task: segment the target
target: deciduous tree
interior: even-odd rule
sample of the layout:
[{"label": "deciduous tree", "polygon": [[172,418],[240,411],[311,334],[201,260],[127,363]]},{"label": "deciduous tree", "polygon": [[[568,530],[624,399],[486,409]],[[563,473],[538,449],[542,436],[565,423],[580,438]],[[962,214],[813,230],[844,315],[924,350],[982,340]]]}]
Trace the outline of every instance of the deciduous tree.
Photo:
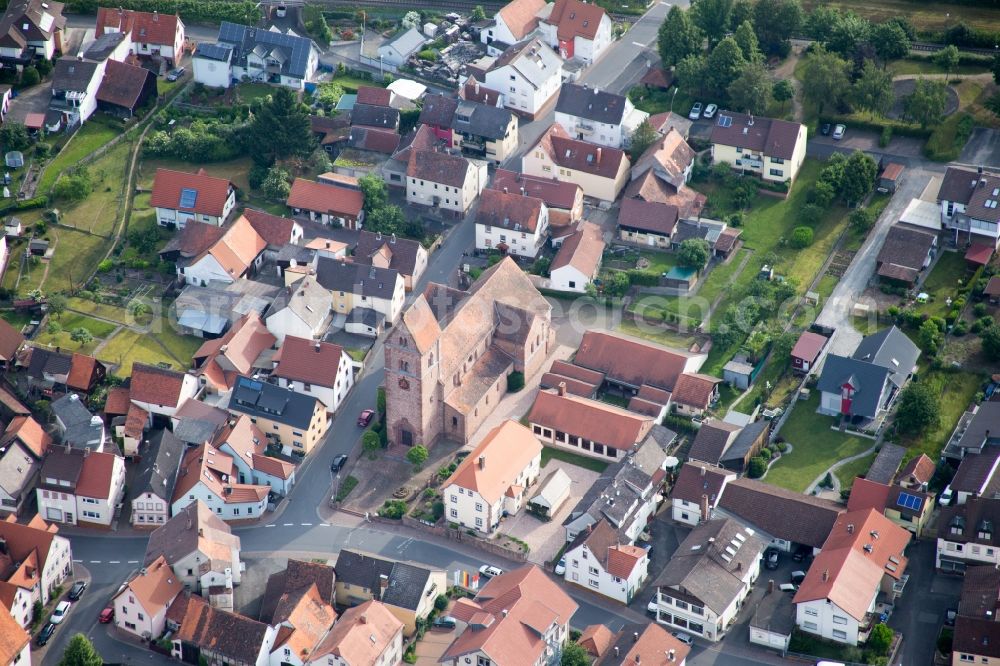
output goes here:
[{"label": "deciduous tree", "polygon": [[[681,60],[675,67],[675,74],[678,86],[687,93],[692,95],[697,94],[702,94],[705,88],[706,66],[706,58],[701,55],[689,55]],[[4,126],[0,126],[1,132]]]},{"label": "deciduous tree", "polygon": [[799,0],[758,0],[754,10],[754,27],[762,50],[768,54],[787,53],[789,39],[800,30],[803,18],[803,12]]},{"label": "deciduous tree", "polygon": [[383,179],[376,175],[369,173],[359,178],[359,187],[364,196],[364,209],[366,213],[371,213],[372,211],[385,205],[387,198],[387,188]]},{"label": "deciduous tree", "polygon": [[950,72],[960,63],[960,54],[956,45],[948,45],[935,53],[932,57],[933,62],[946,70],[946,75],[950,75]]},{"label": "deciduous tree", "polygon": [[10,120],[0,125],[0,144],[4,151],[22,151],[31,145],[31,139],[24,124]]},{"label": "deciduous tree", "polygon": [[808,36],[820,43],[825,43],[829,38],[834,28],[840,20],[840,13],[837,8],[822,4],[814,7],[805,20],[805,31]]},{"label": "deciduous tree", "polygon": [[786,103],[794,98],[795,92],[794,86],[790,80],[784,79],[780,79],[773,85],[772,95],[774,99],[782,104],[782,112],[784,112],[786,107]]},{"label": "deciduous tree", "polygon": [[862,201],[874,188],[878,167],[874,159],[862,151],[857,150],[846,160],[840,184],[840,193],[846,202],[852,204]]},{"label": "deciduous tree", "polygon": [[665,20],[660,25],[658,32],[658,50],[664,67],[675,65],[688,56],[701,54],[703,50],[704,35],[702,31],[694,22],[690,12],[674,4],[669,11]]},{"label": "deciduous tree", "polygon": [[745,60],[752,62],[759,62],[763,60],[763,56],[761,52],[758,39],[751,22],[748,20],[741,23],[735,32],[734,37],[742,52]]},{"label": "deciduous tree", "polygon": [[633,162],[639,158],[643,153],[659,139],[659,135],[647,118],[641,122],[636,128],[632,134],[630,140],[630,152]]},{"label": "deciduous tree", "polygon": [[850,85],[849,68],[847,61],[835,54],[827,51],[822,47],[818,46],[807,56],[802,73],[802,90],[804,98],[816,105],[818,114],[822,114],[827,105],[835,107],[839,105]]},{"label": "deciduous tree", "polygon": [[763,115],[771,101],[774,83],[772,78],[760,61],[746,64],[737,78],[729,85],[727,90],[732,108],[752,114]]},{"label": "deciduous tree", "polygon": [[884,63],[890,60],[904,57],[910,52],[911,41],[904,29],[896,22],[888,21],[874,26],[871,30],[871,41],[880,60]]},{"label": "deciduous tree", "polygon": [[889,70],[879,68],[870,59],[864,62],[861,74],[852,87],[852,97],[854,106],[882,117],[891,109],[894,102],[893,85],[893,73]]},{"label": "deciduous tree", "polygon": [[101,656],[87,637],[81,633],[77,633],[70,640],[59,662],[59,666],[102,666],[103,660]]},{"label": "deciduous tree", "polygon": [[740,74],[746,62],[741,49],[733,37],[727,37],[718,43],[712,51],[707,60],[706,67],[706,73],[712,87],[719,93],[725,93],[730,85]]},{"label": "deciduous tree", "polygon": [[851,12],[842,15],[833,27],[829,36],[825,43],[826,48],[847,58],[852,58],[860,45],[869,42],[871,35],[871,25],[869,21]]},{"label": "deciduous tree", "polygon": [[699,0],[692,8],[694,22],[698,25],[708,38],[710,46],[721,40],[729,29],[733,4],[733,0]]},{"label": "deciduous tree", "polygon": [[930,125],[938,122],[942,119],[947,103],[947,84],[943,81],[929,80],[921,78],[915,82],[914,91],[903,99],[904,117],[919,124],[924,130]]},{"label": "deciduous tree", "polygon": [[692,238],[682,242],[678,250],[678,261],[683,266],[700,270],[707,264],[709,257],[709,248],[707,242],[702,239]]}]

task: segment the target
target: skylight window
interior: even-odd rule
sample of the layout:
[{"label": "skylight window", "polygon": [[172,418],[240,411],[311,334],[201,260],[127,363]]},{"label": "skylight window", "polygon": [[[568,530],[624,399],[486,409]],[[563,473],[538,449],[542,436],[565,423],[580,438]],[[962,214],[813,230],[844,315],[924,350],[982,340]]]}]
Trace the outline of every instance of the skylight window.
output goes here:
[{"label": "skylight window", "polygon": [[183,209],[189,209],[195,206],[198,194],[197,190],[189,188],[184,188],[181,190],[179,206]]}]

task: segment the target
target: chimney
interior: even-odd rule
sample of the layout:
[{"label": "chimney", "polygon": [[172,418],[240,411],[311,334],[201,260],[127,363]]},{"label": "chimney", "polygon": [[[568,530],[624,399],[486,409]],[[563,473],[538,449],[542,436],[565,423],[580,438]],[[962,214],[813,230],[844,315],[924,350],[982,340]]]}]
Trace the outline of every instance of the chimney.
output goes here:
[{"label": "chimney", "polygon": [[505,608],[505,609],[502,610],[502,614],[505,618],[508,616],[509,610]]},{"label": "chimney", "polygon": [[565,381],[561,381],[558,385],[558,395],[561,396],[565,396],[566,394],[566,390],[567,386]]},{"label": "chimney", "polygon": [[395,244],[397,239],[396,238],[396,234],[393,232],[391,236],[390,244]]},{"label": "chimney", "polygon": [[826,569],[822,572],[822,574],[821,578],[823,582],[827,582],[829,577],[829,571],[830,570]]},{"label": "chimney", "polygon": [[478,80],[474,78],[475,83],[474,84],[474,89],[476,94],[478,95],[479,93],[480,85]]},{"label": "chimney", "polygon": [[480,469],[485,469],[486,460],[486,456],[485,455],[481,455],[478,459],[478,465]]},{"label": "chimney", "polygon": [[321,342],[317,340],[314,344],[314,348],[317,353],[321,350]]},{"label": "chimney", "polygon": [[633,632],[633,642],[638,642],[639,637],[639,633],[637,632]]},{"label": "chimney", "polygon": [[774,592],[775,584],[775,583],[774,579],[769,579],[768,582],[767,590],[767,594],[770,594]]},{"label": "chimney", "polygon": [[614,646],[614,656],[617,657],[619,656],[619,648],[618,646]]},{"label": "chimney", "polygon": [[603,148],[599,147],[596,150],[596,164],[600,164],[602,153],[602,149]]},{"label": "chimney", "polygon": [[706,476],[707,470],[708,469],[704,466],[701,466],[700,469],[700,473],[702,477]]},{"label": "chimney", "polygon": [[379,575],[380,592],[379,599],[381,600],[386,592],[388,588],[389,583],[387,575],[383,574]]},{"label": "chimney", "polygon": [[710,519],[710,515],[709,498],[707,494],[703,494],[701,497],[700,507],[701,509],[701,520],[706,522]]},{"label": "chimney", "polygon": [[668,662],[674,662],[675,660],[675,656],[676,654],[675,649],[672,648],[667,651],[667,658]]},{"label": "chimney", "polygon": [[503,191],[506,194],[508,194],[508,187],[504,186]]},{"label": "chimney", "polygon": [[854,524],[850,522],[847,526],[847,530],[848,534],[853,534],[854,532]]},{"label": "chimney", "polygon": [[90,447],[88,446],[84,448],[84,458],[87,458],[89,455],[90,451]]},{"label": "chimney", "polygon": [[377,231],[376,234],[376,239],[380,241],[382,237],[382,235],[380,231]]}]

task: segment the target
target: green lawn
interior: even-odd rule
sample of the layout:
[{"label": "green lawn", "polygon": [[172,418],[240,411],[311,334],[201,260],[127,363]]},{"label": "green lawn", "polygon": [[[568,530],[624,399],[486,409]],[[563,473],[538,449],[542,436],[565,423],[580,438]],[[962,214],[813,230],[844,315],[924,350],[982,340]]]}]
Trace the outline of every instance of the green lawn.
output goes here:
[{"label": "green lawn", "polygon": [[840,467],[836,470],[835,474],[840,483],[841,490],[845,490],[851,487],[856,477],[864,475],[872,465],[877,453],[872,453],[868,455],[848,463]]},{"label": "green lawn", "polygon": [[908,448],[906,460],[915,457],[924,452],[935,461],[939,455],[955,428],[960,417],[972,403],[975,395],[982,387],[984,376],[971,372],[953,372],[946,369],[925,371],[917,380],[929,383],[935,387],[934,393],[939,396],[940,419],[937,427],[919,436],[905,437],[899,442]]},{"label": "green lawn", "polygon": [[56,333],[49,333],[43,330],[35,339],[35,343],[53,348],[58,348],[63,351],[68,352],[78,352],[84,354],[90,355],[96,347],[102,340],[96,338],[87,343],[79,343],[72,340],[68,330],[63,330]]},{"label": "green lawn", "polygon": [[49,265],[47,276],[42,284],[42,278],[45,273],[45,264],[41,263],[31,268],[28,280],[23,278],[18,289],[18,294],[25,294],[36,287],[41,287],[46,293],[70,291],[81,287],[108,249],[109,240],[70,229],[50,227],[46,235],[50,237],[54,251],[53,257]]},{"label": "green lawn", "polygon": [[127,325],[134,325],[136,320],[123,308],[117,306],[106,304],[99,304],[89,300],[76,297],[70,297],[67,302],[69,309],[91,314]]},{"label": "green lawn", "polygon": [[686,117],[695,100],[691,98],[685,93],[674,88],[666,91],[656,89],[648,91],[645,86],[637,86],[627,93],[635,107],[650,114],[655,114],[670,111],[673,101],[673,111]]},{"label": "green lawn", "polygon": [[357,78],[347,75],[337,75],[332,80],[333,83],[337,83],[348,93],[356,93],[359,87],[384,87],[383,81],[376,75],[374,80],[368,80]]},{"label": "green lawn", "polygon": [[73,312],[64,312],[56,319],[62,328],[68,331],[80,327],[86,328],[94,337],[101,338],[106,338],[118,327],[114,324]]},{"label": "green lawn", "polygon": [[29,313],[12,310],[5,310],[0,313],[0,318],[1,318],[18,330],[32,321],[33,315]]},{"label": "green lawn", "polygon": [[119,216],[121,199],[123,194],[122,186],[131,152],[132,144],[127,142],[121,142],[93,163],[89,164],[87,168],[93,184],[93,191],[87,198],[77,204],[63,204],[56,202],[61,211],[60,222],[67,226],[105,236],[112,236]]},{"label": "green lawn", "polygon": [[159,330],[155,330],[150,334],[166,348],[174,359],[162,359],[181,363],[183,367],[190,365],[191,358],[204,341],[200,338],[182,334],[174,329],[167,317],[161,317]]},{"label": "green lawn", "polygon": [[154,365],[161,362],[168,362],[175,369],[180,370],[186,368],[187,364],[182,364],[169,358],[157,342],[149,336],[130,330],[123,330],[112,338],[108,343],[98,354],[99,359],[119,366],[115,372],[116,376],[125,377],[130,376],[133,363],[137,362]]},{"label": "green lawn", "polygon": [[684,349],[688,349],[697,339],[692,336],[685,336],[671,330],[665,329],[641,328],[633,323],[631,320],[623,319],[618,326],[618,331],[624,334],[658,343],[666,346]]},{"label": "green lawn", "polygon": [[541,466],[544,468],[550,460],[558,460],[599,473],[603,472],[609,464],[606,462],[548,446],[544,446],[541,455]]},{"label": "green lawn", "polygon": [[52,160],[46,168],[39,182],[37,190],[38,195],[47,194],[62,170],[75,165],[82,159],[110,141],[121,133],[121,123],[96,113],[72,138],[59,154]]},{"label": "green lawn", "polygon": [[920,75],[939,74],[962,75],[972,75],[985,72],[989,69],[985,64],[981,66],[973,65],[958,65],[949,72],[943,67],[928,60],[906,58],[889,62],[887,68],[897,75]]},{"label": "green lawn", "polygon": [[643,250],[639,253],[641,257],[649,262],[649,266],[643,270],[659,274],[666,272],[677,265],[677,258],[675,253],[662,251],[647,250]]},{"label": "green lawn", "polygon": [[237,93],[240,100],[245,103],[249,103],[258,99],[262,99],[270,96],[274,91],[274,87],[268,84],[262,83],[240,83],[237,87]]},{"label": "green lawn", "polygon": [[794,449],[784,455],[772,466],[765,478],[766,482],[795,491],[804,491],[812,482],[837,461],[860,453],[874,446],[874,440],[844,434],[830,428],[835,422],[834,418],[815,413],[820,399],[820,393],[814,390],[807,401],[799,401],[779,433]]},{"label": "green lawn", "polygon": [[875,3],[871,0],[806,0],[802,3],[807,15],[811,10],[820,5],[852,11],[876,24],[900,16],[906,17],[918,31],[931,30],[943,30],[952,25],[961,22],[975,29],[995,31],[1000,23],[1000,8],[987,2],[979,2],[959,3],[923,0],[879,0]]},{"label": "green lawn", "polygon": [[950,308],[946,303],[949,296],[954,299],[962,281],[969,279],[973,273],[961,252],[943,251],[923,284],[921,290],[930,296],[928,302],[916,305],[918,310],[932,316],[944,316]]}]

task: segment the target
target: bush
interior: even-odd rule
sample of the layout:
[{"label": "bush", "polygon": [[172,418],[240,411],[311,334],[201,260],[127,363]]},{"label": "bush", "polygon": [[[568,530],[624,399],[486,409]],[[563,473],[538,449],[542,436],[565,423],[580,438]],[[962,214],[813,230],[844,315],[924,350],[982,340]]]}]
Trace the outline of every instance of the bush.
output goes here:
[{"label": "bush", "polygon": [[764,475],[767,469],[767,462],[762,456],[756,456],[751,458],[748,467],[748,476],[753,479],[760,478]]},{"label": "bush", "polygon": [[41,82],[41,76],[38,70],[32,66],[27,66],[22,70],[21,83],[23,87],[30,87],[36,85]]},{"label": "bush", "polygon": [[514,393],[521,391],[524,387],[525,381],[523,373],[518,371],[513,371],[508,376],[507,392]]},{"label": "bush", "polygon": [[431,62],[436,62],[438,58],[438,52],[432,49],[423,49],[418,54],[418,58]]},{"label": "bush", "polygon": [[884,126],[879,138],[879,146],[883,148],[887,147],[891,141],[893,133],[893,126]]},{"label": "bush", "polygon": [[381,442],[378,433],[373,430],[367,430],[362,437],[362,444],[364,452],[371,455],[377,452],[381,447]]},{"label": "bush", "polygon": [[795,248],[800,249],[807,247],[812,244],[814,235],[812,228],[804,226],[794,228],[790,240],[790,245]]},{"label": "bush", "polygon": [[359,483],[358,479],[356,477],[349,475],[342,481],[335,497],[335,501],[340,502],[344,501],[347,497]]},{"label": "bush", "polygon": [[427,460],[429,456],[429,451],[423,445],[416,445],[409,449],[406,455],[407,460],[417,468],[420,468]]},{"label": "bush", "polygon": [[407,506],[403,500],[386,500],[380,509],[378,513],[381,517],[383,517],[395,520],[400,520],[406,512]]},{"label": "bush", "polygon": [[449,600],[447,596],[442,593],[435,598],[434,606],[435,610],[439,612],[443,612],[447,607]]}]

